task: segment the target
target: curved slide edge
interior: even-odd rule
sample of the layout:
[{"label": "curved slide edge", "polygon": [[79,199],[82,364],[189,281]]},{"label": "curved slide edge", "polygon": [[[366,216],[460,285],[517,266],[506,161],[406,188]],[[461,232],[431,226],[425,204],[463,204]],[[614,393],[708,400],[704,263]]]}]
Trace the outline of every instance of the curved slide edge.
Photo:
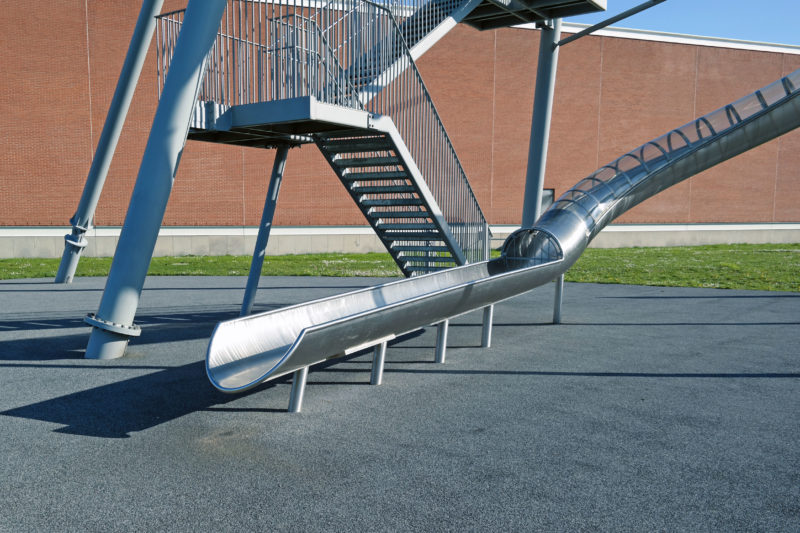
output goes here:
[{"label": "curved slide edge", "polygon": [[800,126],[800,69],[773,84],[649,142],[597,170],[559,198],[532,227],[519,230],[507,238],[500,258],[292,306],[282,309],[221,322],[213,331],[206,356],[206,371],[213,385],[223,392],[239,392],[288,373],[331,358],[352,353],[422,327],[505,300],[553,280],[574,263],[599,231],[622,213],[655,194],[702,171]]}]

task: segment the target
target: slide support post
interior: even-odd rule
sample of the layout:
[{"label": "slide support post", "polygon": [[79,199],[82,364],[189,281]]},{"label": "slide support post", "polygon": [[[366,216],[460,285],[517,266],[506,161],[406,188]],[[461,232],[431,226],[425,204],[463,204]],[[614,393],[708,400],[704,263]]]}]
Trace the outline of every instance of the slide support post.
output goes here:
[{"label": "slide support post", "polygon": [[387,347],[387,342],[383,342],[375,346],[374,351],[373,361],[370,384],[373,385],[381,385],[383,377],[384,364]]}]

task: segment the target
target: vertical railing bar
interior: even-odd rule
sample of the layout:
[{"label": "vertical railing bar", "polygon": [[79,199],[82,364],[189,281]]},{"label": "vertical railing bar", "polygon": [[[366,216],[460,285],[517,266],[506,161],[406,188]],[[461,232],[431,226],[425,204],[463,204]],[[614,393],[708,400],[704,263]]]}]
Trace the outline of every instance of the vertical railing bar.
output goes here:
[{"label": "vertical railing bar", "polygon": [[162,58],[160,42],[162,32],[161,28],[164,22],[164,19],[158,19],[156,25],[156,50],[157,58],[156,56],[157,79],[157,96],[160,101],[161,94],[161,65]]}]

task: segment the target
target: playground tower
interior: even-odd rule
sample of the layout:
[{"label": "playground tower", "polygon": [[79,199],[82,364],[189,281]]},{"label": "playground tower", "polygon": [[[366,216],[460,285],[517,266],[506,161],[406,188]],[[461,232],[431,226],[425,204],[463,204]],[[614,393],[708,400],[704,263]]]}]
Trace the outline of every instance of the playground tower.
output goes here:
[{"label": "playground tower", "polygon": [[[543,27],[542,38],[551,41],[539,58],[546,57],[549,71],[538,78],[535,111],[531,154],[538,154],[543,174],[560,17],[606,9],[604,0],[431,0],[391,1],[349,0],[329,2],[238,0],[190,0],[186,9],[161,15],[156,19],[160,99],[99,311],[86,318],[93,328],[86,354],[89,359],[122,357],[129,338],[141,334],[133,319],[186,139],[278,149],[243,304],[244,315],[251,307],[290,147],[313,143],[318,147],[404,274],[410,277],[488,258],[489,227],[414,61],[461,21],[482,30],[531,22]],[[153,33],[151,12],[160,8],[162,0],[145,0],[115,97],[95,160],[109,160],[141,66],[140,58]],[[57,281],[71,281],[107,168],[92,169],[66,247]],[[537,212],[542,186],[529,180],[525,212]],[[491,325],[491,308],[487,308],[484,321]]]}]

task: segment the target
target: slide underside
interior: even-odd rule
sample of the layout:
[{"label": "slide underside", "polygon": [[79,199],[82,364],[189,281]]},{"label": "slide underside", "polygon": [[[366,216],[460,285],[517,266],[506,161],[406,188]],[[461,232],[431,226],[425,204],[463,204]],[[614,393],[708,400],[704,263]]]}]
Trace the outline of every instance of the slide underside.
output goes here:
[{"label": "slide underside", "polygon": [[440,321],[505,300],[555,279],[572,265],[602,228],[627,210],[663,190],[698,173],[800,126],[800,70],[758,91],[641,146],[594,172],[560,197],[532,227],[519,230],[508,237],[499,258],[254,315],[219,323],[212,334],[206,357],[207,374],[215,387],[226,392],[244,391],[263,382],[319,362],[359,350]]}]

